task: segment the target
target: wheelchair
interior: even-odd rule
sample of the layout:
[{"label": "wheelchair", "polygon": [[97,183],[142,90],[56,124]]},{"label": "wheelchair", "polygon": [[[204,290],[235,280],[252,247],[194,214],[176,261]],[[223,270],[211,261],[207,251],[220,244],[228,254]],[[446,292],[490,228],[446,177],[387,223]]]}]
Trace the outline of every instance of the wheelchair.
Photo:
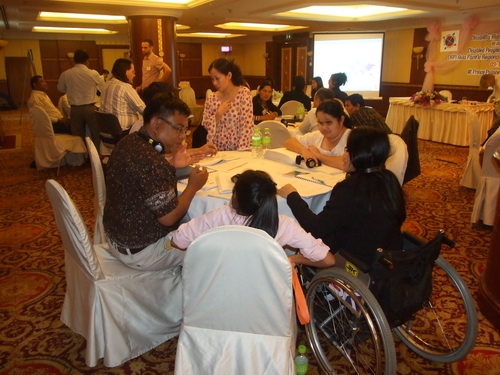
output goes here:
[{"label": "wheelchair", "polygon": [[431,361],[447,363],[456,361],[467,355],[474,346],[478,329],[476,308],[468,288],[455,269],[439,255],[442,243],[454,248],[454,243],[447,238],[441,229],[433,240],[426,242],[405,232],[405,245],[402,251],[386,252],[380,248],[373,264],[367,265],[347,254],[336,254],[336,266],[320,270],[304,266],[298,269],[311,319],[305,326],[306,334],[311,348],[322,370],[328,374],[396,374],[397,361],[392,331],[414,352]]}]

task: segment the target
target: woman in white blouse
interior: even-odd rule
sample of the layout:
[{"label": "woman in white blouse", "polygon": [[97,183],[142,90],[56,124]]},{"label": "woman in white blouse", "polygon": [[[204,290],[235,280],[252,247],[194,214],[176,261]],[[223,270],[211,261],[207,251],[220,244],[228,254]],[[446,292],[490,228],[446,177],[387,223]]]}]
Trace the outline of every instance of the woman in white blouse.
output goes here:
[{"label": "woman in white blouse", "polygon": [[284,144],[287,149],[301,154],[305,160],[314,159],[316,163],[320,162],[325,165],[344,170],[348,170],[349,164],[344,155],[348,135],[352,127],[351,121],[340,100],[335,99],[321,103],[317,108],[316,113],[318,130],[289,139]]}]

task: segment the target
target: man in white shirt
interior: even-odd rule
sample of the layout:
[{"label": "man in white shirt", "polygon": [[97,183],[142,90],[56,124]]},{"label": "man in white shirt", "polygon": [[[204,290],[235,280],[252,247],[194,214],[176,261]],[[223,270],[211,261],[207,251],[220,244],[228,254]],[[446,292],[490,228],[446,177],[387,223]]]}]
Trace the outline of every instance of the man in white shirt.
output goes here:
[{"label": "man in white shirt", "polygon": [[83,50],[75,50],[74,57],[75,66],[63,72],[59,78],[58,85],[58,90],[63,93],[67,94],[69,102],[71,106],[71,126],[72,134],[80,136],[83,138],[86,136],[86,127],[88,127],[92,141],[98,150],[100,149],[100,138],[99,129],[95,113],[95,101],[97,91],[102,91],[104,84],[104,80],[100,74],[95,70],[89,68],[89,56],[87,52]]},{"label": "man in white shirt", "polygon": [[71,134],[70,122],[67,120],[55,106],[47,94],[48,90],[47,82],[40,75],[36,75],[31,78],[30,83],[32,90],[31,95],[27,102],[28,107],[30,110],[33,106],[37,105],[43,108],[48,115],[53,125],[54,133],[65,134]]}]

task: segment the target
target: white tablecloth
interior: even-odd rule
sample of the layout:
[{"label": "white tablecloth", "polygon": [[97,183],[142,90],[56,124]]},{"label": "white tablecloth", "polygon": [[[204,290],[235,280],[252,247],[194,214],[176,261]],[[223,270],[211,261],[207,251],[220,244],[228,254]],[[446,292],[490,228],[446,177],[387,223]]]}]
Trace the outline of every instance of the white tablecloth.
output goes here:
[{"label": "white tablecloth", "polygon": [[478,103],[475,105],[466,105],[446,103],[442,103],[437,105],[423,106],[413,103],[407,98],[389,98],[390,105],[387,115],[386,122],[394,133],[400,134],[409,117],[413,115],[419,123],[418,138],[461,146],[469,146],[469,126],[474,121],[479,121],[481,130],[481,141],[486,138],[487,130],[491,127],[493,120],[494,106],[489,103]]},{"label": "white tablecloth", "polygon": [[[250,151],[226,151],[218,153],[214,158],[214,160],[224,159],[219,163],[206,167],[210,170],[215,170],[210,175],[207,185],[213,186],[211,188],[198,191],[190,205],[187,215],[191,218],[199,216],[209,211],[230,203],[231,193],[220,194],[217,185],[212,185],[216,180],[217,170],[230,173],[232,175],[243,172],[248,169],[260,170],[267,171],[277,184],[278,188],[287,183],[294,185],[300,193],[300,185],[305,181],[284,175],[294,170],[315,172],[315,169],[307,170],[262,158],[252,160]],[[331,189],[320,185],[313,184],[312,186],[318,186],[318,194],[305,198],[304,199],[312,210],[317,213],[322,210],[330,195]],[[278,196],[278,207],[279,213],[292,217],[293,215],[285,200]],[[331,167],[332,174],[338,175],[338,181],[344,180],[345,174]],[[184,191],[186,181],[177,183],[179,192]],[[201,164],[207,163],[208,164],[210,160],[205,159]]]}]

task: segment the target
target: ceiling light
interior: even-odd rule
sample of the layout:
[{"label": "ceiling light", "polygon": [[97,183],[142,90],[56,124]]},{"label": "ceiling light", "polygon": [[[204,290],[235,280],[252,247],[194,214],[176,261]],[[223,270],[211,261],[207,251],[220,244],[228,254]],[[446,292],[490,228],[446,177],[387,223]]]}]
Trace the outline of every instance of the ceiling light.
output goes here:
[{"label": "ceiling light", "polygon": [[103,0],[53,0],[56,1],[63,2],[80,3],[95,4],[118,5],[123,7],[128,6],[139,7],[137,6],[146,7],[170,8],[174,9],[186,9],[193,8],[200,5],[213,1],[214,0],[143,0],[139,1],[135,0],[106,0],[104,3]]},{"label": "ceiling light", "polygon": [[73,27],[75,28],[65,27],[52,27],[34,26],[32,29],[33,32],[59,33],[67,33],[90,34],[116,34],[118,31],[114,31],[100,28],[79,28]]},{"label": "ceiling light", "polygon": [[217,25],[214,26],[224,29],[243,30],[268,31],[273,32],[286,31],[298,29],[306,28],[306,26],[296,26],[276,24],[267,24],[253,23],[231,22],[226,23]]},{"label": "ceiling light", "polygon": [[109,15],[91,14],[69,13],[55,12],[51,12],[41,11],[38,16],[37,20],[52,21],[63,21],[67,22],[79,20],[83,20],[91,22],[102,22],[104,21],[116,23],[127,23],[126,17],[121,15]]},{"label": "ceiling light", "polygon": [[192,37],[213,38],[232,38],[236,37],[245,36],[245,34],[241,34],[221,33],[201,32],[195,32],[193,33],[185,33],[177,34],[177,37]]},{"label": "ceiling light", "polygon": [[314,6],[296,9],[281,13],[278,13],[277,16],[281,16],[289,18],[304,19],[309,19],[321,21],[364,21],[382,19],[394,18],[424,13],[424,11],[404,8],[390,7],[371,5],[354,5],[352,6]]},{"label": "ceiling light", "polygon": [[186,30],[190,29],[190,27],[186,25],[178,24],[176,24],[176,30]]}]

